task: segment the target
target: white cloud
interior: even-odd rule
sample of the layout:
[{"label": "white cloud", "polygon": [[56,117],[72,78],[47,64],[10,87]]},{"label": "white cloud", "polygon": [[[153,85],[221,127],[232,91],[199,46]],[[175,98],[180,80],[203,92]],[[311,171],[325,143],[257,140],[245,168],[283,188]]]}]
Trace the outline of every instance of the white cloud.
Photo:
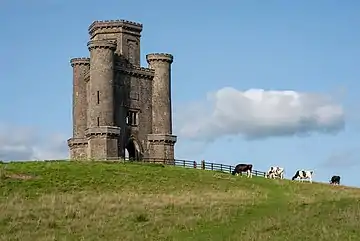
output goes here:
[{"label": "white cloud", "polygon": [[58,134],[53,134],[42,138],[35,129],[31,128],[21,127],[5,124],[0,124],[0,160],[4,161],[15,160],[35,160],[58,159],[63,159],[68,158],[68,152],[67,148],[66,137]]},{"label": "white cloud", "polygon": [[344,113],[342,106],[336,103],[328,96],[320,94],[295,92],[296,91],[268,91],[260,89],[252,89],[245,91],[240,91],[230,87],[226,87],[208,95],[205,102],[193,103],[189,106],[184,108],[181,113],[176,113],[176,125],[174,126],[179,136],[186,138],[205,141],[212,141],[223,136],[240,135],[249,140],[258,139],[276,136],[291,136],[296,135],[301,136],[308,135],[312,133],[336,133],[342,130],[345,126]]}]

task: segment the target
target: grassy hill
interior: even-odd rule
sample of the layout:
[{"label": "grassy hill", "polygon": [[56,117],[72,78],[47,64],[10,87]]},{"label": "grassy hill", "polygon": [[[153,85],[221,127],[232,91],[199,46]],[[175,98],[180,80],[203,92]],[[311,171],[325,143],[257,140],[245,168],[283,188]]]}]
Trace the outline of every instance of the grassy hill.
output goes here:
[{"label": "grassy hill", "polygon": [[0,211],[0,240],[19,240],[24,241],[47,240],[168,240],[211,240],[215,241],[234,240],[282,240],[312,240],[316,241],[329,240],[360,240],[360,189],[322,184],[296,183],[286,180],[269,180],[262,178],[249,179],[216,172],[155,165],[123,164],[60,162],[31,162],[23,163],[0,164],[0,188],[1,192]]}]

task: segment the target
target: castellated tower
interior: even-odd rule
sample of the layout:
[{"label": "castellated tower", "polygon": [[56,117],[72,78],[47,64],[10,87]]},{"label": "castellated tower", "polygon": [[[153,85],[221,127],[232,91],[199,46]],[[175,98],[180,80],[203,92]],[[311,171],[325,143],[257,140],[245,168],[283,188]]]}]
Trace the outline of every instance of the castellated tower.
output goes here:
[{"label": "castellated tower", "polygon": [[125,157],[126,149],[130,158],[147,160],[156,159],[166,159],[170,161],[174,159],[174,146],[178,137],[172,135],[171,79],[171,65],[174,57],[170,54],[162,53],[147,54],[146,58],[149,66],[145,68],[140,66],[140,40],[142,28],[141,24],[123,20],[116,20],[112,21],[94,21],[89,28],[90,40],[87,45],[91,58],[73,58],[70,62],[73,69],[73,137],[68,140],[71,159],[121,159]]}]

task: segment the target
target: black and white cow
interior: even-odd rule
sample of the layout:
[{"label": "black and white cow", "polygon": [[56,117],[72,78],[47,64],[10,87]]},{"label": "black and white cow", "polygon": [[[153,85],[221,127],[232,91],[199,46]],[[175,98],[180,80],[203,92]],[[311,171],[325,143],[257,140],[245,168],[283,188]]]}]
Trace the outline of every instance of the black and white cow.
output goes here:
[{"label": "black and white cow", "polygon": [[273,167],[273,166],[266,172],[265,177],[266,178],[270,178],[272,179],[277,177],[281,179],[285,178],[284,177],[284,168],[278,167]]},{"label": "black and white cow", "polygon": [[330,184],[336,185],[340,185],[340,176],[332,176],[331,181],[330,179]]},{"label": "black and white cow", "polygon": [[246,172],[247,173],[247,177],[252,177],[252,171],[253,165],[251,164],[238,164],[232,172],[232,175],[236,175],[235,174],[238,176],[239,174],[242,175],[242,172]]},{"label": "black and white cow", "polygon": [[295,180],[296,179],[301,181],[302,182],[306,179],[308,179],[311,184],[312,182],[312,178],[314,171],[310,170],[298,170],[292,178],[292,180]]}]

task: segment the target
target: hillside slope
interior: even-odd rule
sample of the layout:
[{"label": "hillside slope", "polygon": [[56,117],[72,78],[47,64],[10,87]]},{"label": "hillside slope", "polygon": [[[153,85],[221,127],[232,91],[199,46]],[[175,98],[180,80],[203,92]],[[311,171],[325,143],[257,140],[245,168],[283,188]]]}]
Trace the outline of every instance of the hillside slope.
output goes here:
[{"label": "hillside slope", "polygon": [[0,205],[0,240],[20,240],[24,241],[47,240],[183,240],[258,240],[312,240],[316,241],[327,240],[360,240],[360,189],[322,184],[296,183],[285,180],[269,180],[262,178],[249,179],[216,172],[155,165],[60,162],[31,162],[23,163],[0,164],[0,183],[1,196]]}]

